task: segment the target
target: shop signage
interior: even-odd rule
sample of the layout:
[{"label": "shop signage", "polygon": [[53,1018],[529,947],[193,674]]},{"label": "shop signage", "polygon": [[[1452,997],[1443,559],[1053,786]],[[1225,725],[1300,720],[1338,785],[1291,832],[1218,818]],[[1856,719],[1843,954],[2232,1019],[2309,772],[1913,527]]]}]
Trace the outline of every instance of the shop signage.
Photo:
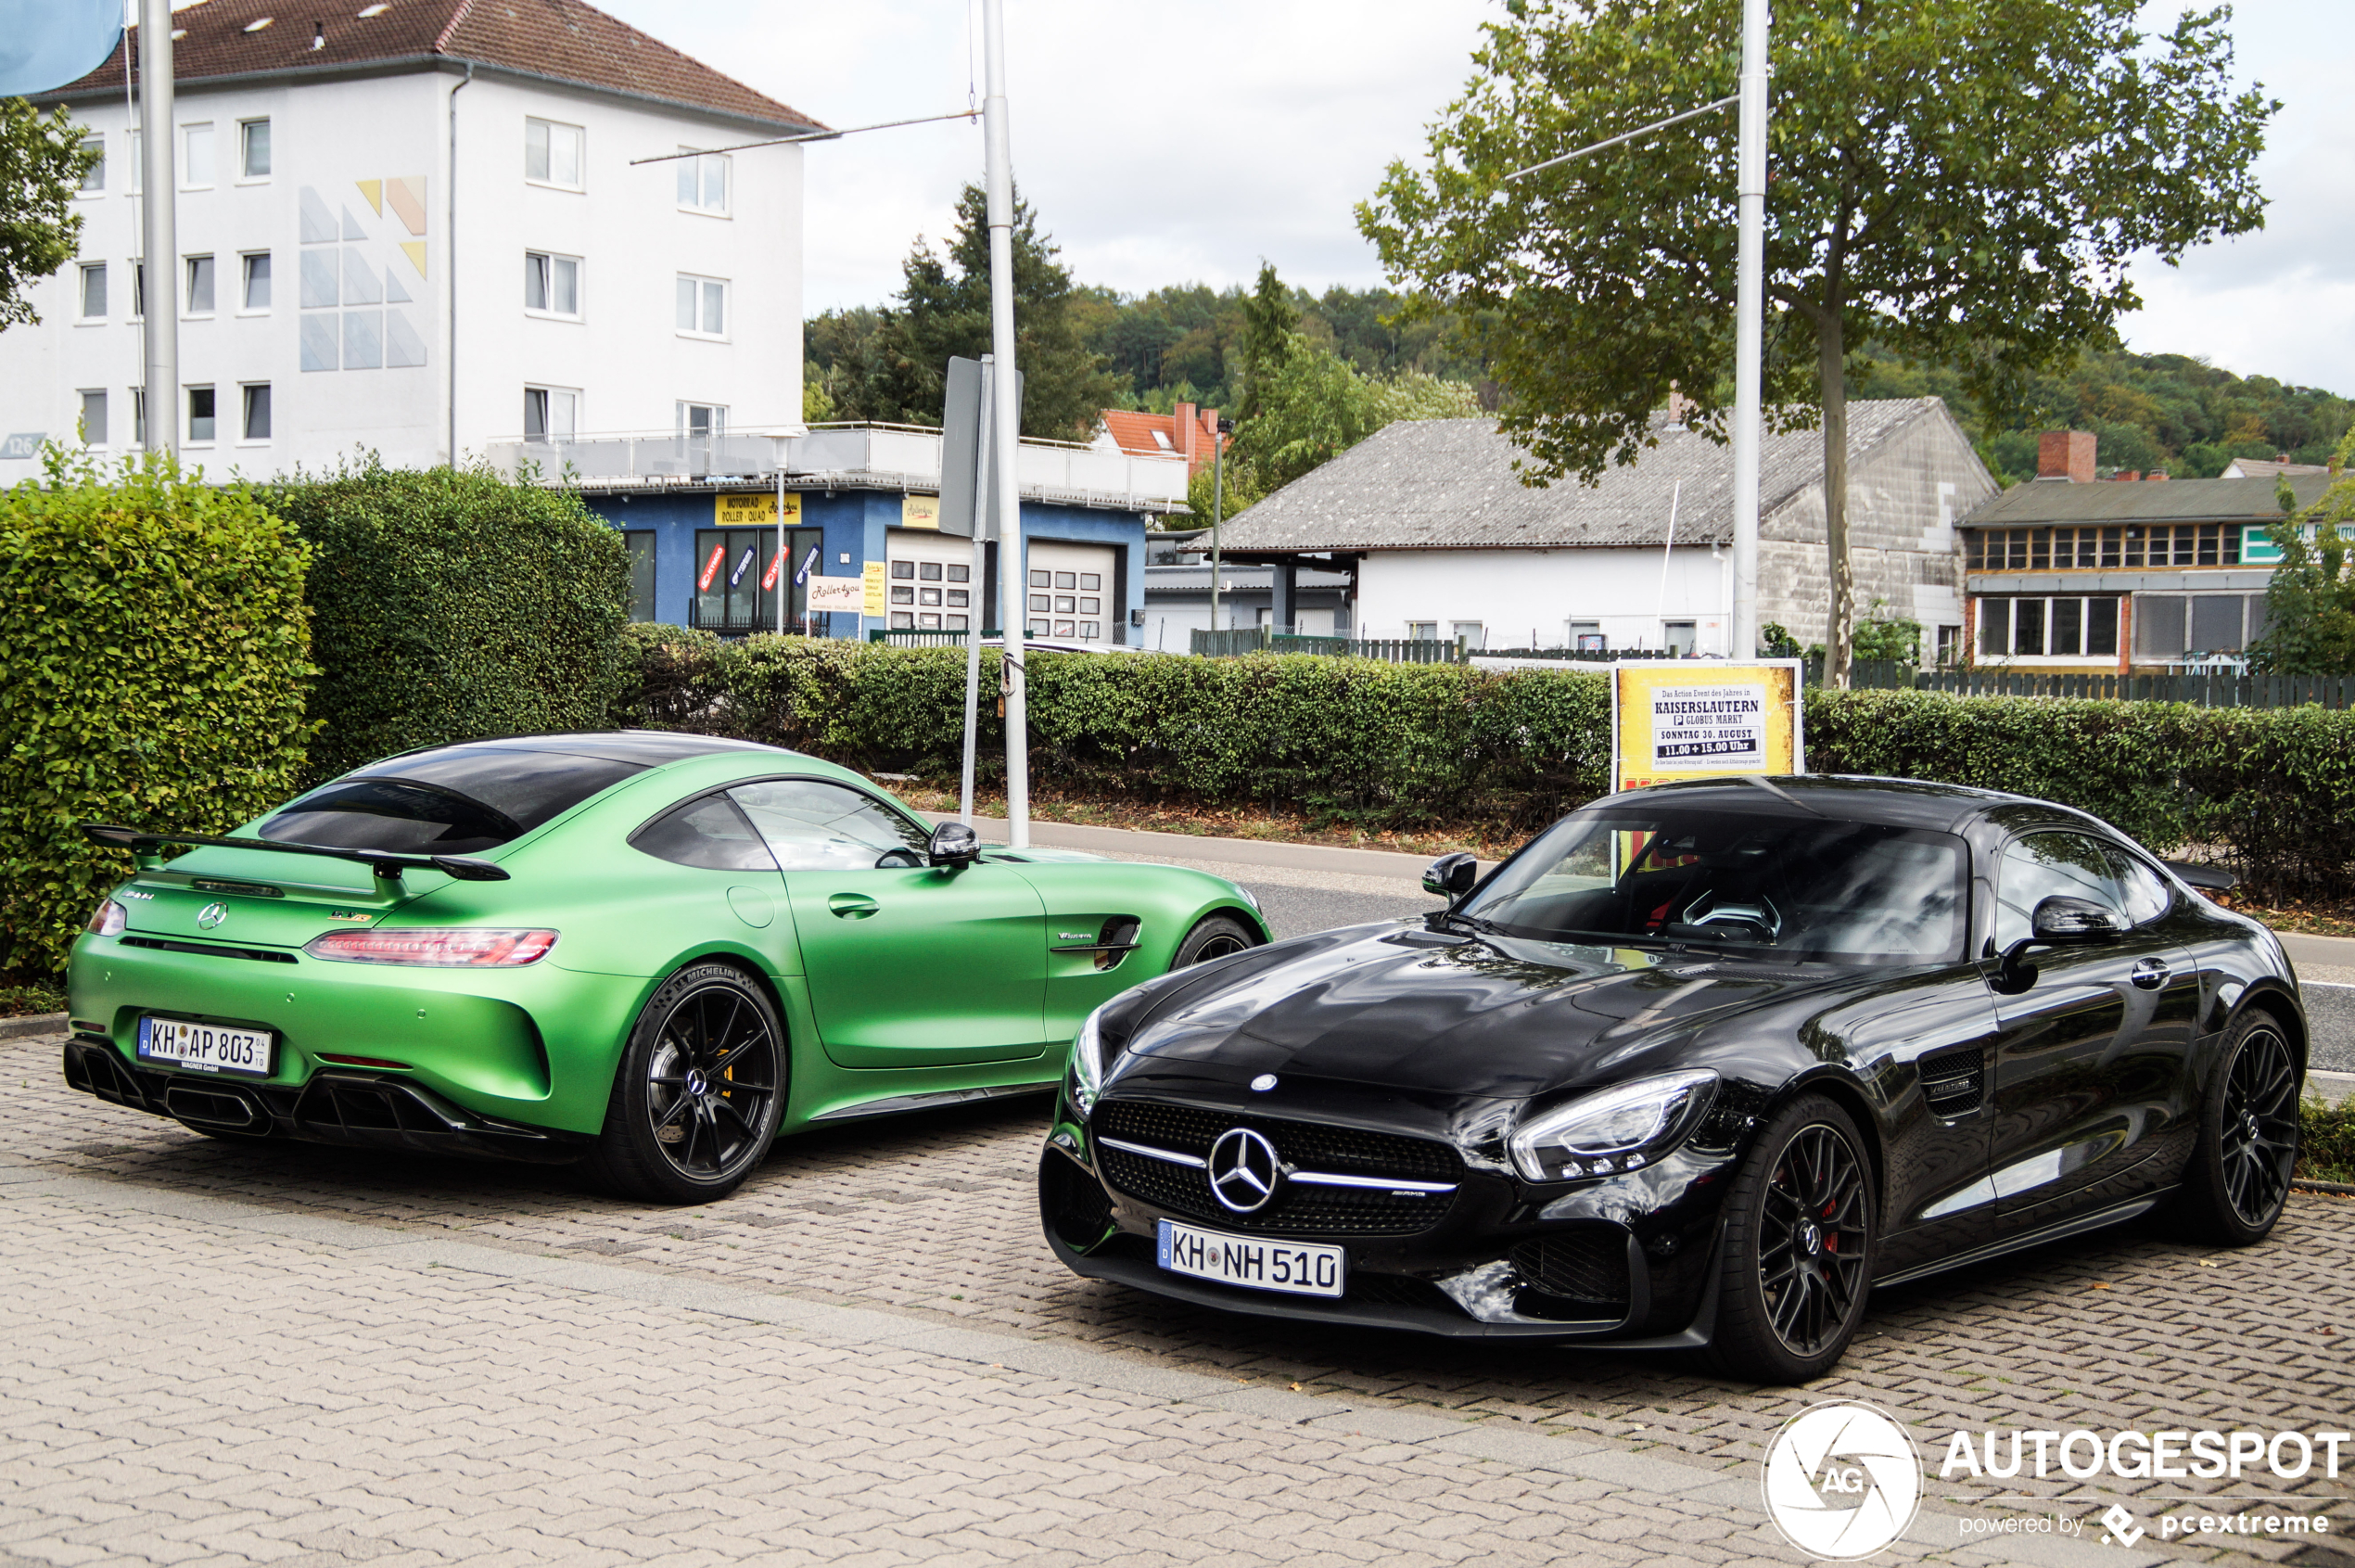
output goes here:
[{"label": "shop signage", "polygon": [[1625,789],[1680,780],[1735,774],[1787,774],[1805,771],[1798,660],[1767,660],[1738,664],[1677,659],[1622,662],[1612,666],[1614,787]]},{"label": "shop signage", "polygon": [[[779,521],[777,497],[774,492],[718,493],[715,498],[714,524],[719,527],[776,527]],[[788,491],[783,498],[783,520],[786,526],[797,525],[802,516],[800,494]]]},{"label": "shop signage", "polygon": [[881,618],[888,614],[885,564],[880,561],[870,561],[863,565],[863,602],[861,613],[866,616]]},{"label": "shop signage", "polygon": [[867,599],[867,585],[865,577],[842,577],[812,576],[808,580],[807,608],[811,613],[840,612],[857,614],[863,613]]},{"label": "shop signage", "polygon": [[900,526],[904,528],[937,530],[940,526],[940,502],[936,496],[911,496],[903,497]]}]

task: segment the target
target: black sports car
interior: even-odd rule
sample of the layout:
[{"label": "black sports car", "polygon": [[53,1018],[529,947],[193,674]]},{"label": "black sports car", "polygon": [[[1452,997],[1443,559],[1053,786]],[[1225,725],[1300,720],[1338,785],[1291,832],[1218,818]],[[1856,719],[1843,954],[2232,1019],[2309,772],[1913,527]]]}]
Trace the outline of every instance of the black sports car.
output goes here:
[{"label": "black sports car", "polygon": [[1569,815],[1475,885],[1470,856],[1434,862],[1425,885],[1454,901],[1426,921],[1355,926],[1265,946],[1149,982],[1106,1003],[1083,1026],[1040,1169],[1042,1218],[1054,1252],[1076,1272],[1228,1310],[1456,1334],[1705,1348],[1723,1372],[1761,1382],[1806,1381],[1832,1366],[1859,1325],[1868,1291],[2171,1206],[2185,1229],[2230,1245],[2262,1240],[2282,1212],[2295,1155],[2307,1033],[2296,976],[2276,938],[2091,816],[2022,797],[1893,780],[1815,776],[1693,782],[1618,794]]}]

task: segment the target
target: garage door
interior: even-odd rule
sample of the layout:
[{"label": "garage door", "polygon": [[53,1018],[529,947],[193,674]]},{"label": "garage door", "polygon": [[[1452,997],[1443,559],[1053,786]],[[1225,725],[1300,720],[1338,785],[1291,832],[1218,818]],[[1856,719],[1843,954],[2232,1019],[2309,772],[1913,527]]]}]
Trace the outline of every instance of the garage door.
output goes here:
[{"label": "garage door", "polygon": [[1028,542],[1028,636],[1108,643],[1120,643],[1123,613],[1115,573],[1116,550],[1112,546],[1035,540]]}]

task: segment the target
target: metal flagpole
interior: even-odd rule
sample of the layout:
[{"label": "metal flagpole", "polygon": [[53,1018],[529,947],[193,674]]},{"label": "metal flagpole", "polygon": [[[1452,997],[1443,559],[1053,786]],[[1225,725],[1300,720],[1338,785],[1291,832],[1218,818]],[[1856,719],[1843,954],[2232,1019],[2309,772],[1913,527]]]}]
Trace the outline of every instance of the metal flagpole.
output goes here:
[{"label": "metal flagpole", "polygon": [[[1220,528],[1223,512],[1223,452],[1225,438],[1223,432],[1228,421],[1221,419],[1214,421],[1214,504],[1211,595],[1211,630],[1214,634],[1223,630],[1220,621],[1220,576],[1223,563],[1220,547]],[[1221,646],[1214,642],[1213,647]]]},{"label": "metal flagpole", "polygon": [[1737,371],[1733,437],[1735,461],[1732,645],[1728,652],[1736,660],[1754,657],[1757,652],[1763,359],[1763,252],[1766,173],[1768,0],[1743,0],[1738,152]]},{"label": "metal flagpole", "polygon": [[996,364],[1006,372],[992,378],[995,413],[991,472],[1001,521],[999,546],[1001,627],[1004,642],[1009,844],[1015,849],[1029,846],[1025,672],[1023,653],[1027,577],[1017,471],[1019,416],[1012,286],[1012,236],[1013,204],[1004,60],[1002,0],[984,0],[987,93],[984,108],[987,158],[987,195],[991,280],[992,344]]},{"label": "metal flagpole", "polygon": [[171,0],[142,0],[137,42],[141,94],[143,256],[140,289],[144,298],[145,409],[145,450],[150,453],[176,451],[178,424],[177,290],[172,29]]},{"label": "metal flagpole", "polygon": [[987,612],[986,583],[992,400],[995,355],[981,357],[981,376],[972,518],[972,557],[963,740],[959,813],[960,821],[972,821],[975,785],[980,652]]},{"label": "metal flagpole", "polygon": [[785,521],[785,485],[784,464],[781,455],[779,461],[775,497],[776,525],[775,558],[778,563],[776,630],[781,636],[785,632],[786,606],[792,582],[787,547]]}]

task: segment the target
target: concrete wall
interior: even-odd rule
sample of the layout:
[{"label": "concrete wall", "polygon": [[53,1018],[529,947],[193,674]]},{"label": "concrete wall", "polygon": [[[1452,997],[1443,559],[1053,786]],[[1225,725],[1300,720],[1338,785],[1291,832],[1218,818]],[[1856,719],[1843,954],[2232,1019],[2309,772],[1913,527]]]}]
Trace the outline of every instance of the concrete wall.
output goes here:
[{"label": "concrete wall", "polygon": [[[179,252],[169,274],[186,311],[185,257],[214,257],[214,312],[183,321],[180,355],[184,386],[215,389],[217,439],[185,447],[186,460],[216,478],[328,466],[365,447],[397,466],[448,460],[453,378],[460,453],[520,433],[527,384],[578,390],[577,429],[671,429],[681,400],[728,407],[732,425],[797,423],[800,415],[801,149],[783,146],[732,157],[730,216],[680,210],[673,164],[630,167],[633,158],[746,139],[746,132],[562,88],[424,71],[293,86],[180,88],[179,128],[212,127],[213,182],[176,194]],[[107,145],[106,189],[80,197],[81,259],[108,265],[106,316],[83,320],[77,262],[30,287],[41,320],[0,333],[0,432],[72,440],[84,389],[108,392],[108,455],[134,450],[131,392],[144,380],[142,330],[132,311],[132,261],[141,248],[131,116],[119,98],[81,107],[75,117]],[[557,189],[525,180],[524,121],[533,115],[583,130],[583,188]],[[523,286],[526,249],[574,256],[584,263],[579,320],[527,315]],[[676,328],[675,281],[681,271],[730,280],[732,318],[724,342],[681,337]],[[267,440],[240,440],[240,385],[272,386],[272,433]],[[241,177],[239,124],[261,117],[271,121],[271,173]],[[267,251],[273,270],[270,305],[242,309],[240,255]],[[450,124],[455,90],[458,210],[452,223]],[[0,460],[0,485],[38,472],[28,456]],[[185,393],[173,412],[185,437]]]},{"label": "concrete wall", "polygon": [[1481,623],[1486,646],[1564,646],[1572,622],[1596,622],[1611,648],[1662,648],[1665,621],[1695,621],[1700,652],[1724,654],[1729,622],[1730,554],[1708,546],[1653,547],[1534,550],[1500,549],[1377,552],[1367,555],[1360,568],[1357,637],[1403,638],[1413,621],[1436,623],[1441,638],[1453,638],[1458,623]]}]

